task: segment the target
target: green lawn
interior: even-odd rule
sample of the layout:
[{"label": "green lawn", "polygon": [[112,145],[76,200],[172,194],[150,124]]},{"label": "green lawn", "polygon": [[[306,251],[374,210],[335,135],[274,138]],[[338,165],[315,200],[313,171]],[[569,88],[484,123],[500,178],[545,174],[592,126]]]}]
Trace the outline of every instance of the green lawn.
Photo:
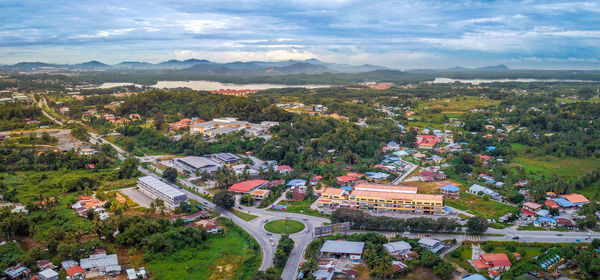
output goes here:
[{"label": "green lawn", "polygon": [[246,221],[249,221],[257,217],[257,216],[244,212],[238,210],[234,210],[230,212],[234,213],[233,214]]},{"label": "green lawn", "polygon": [[304,201],[291,201],[283,200],[278,203],[278,205],[286,205],[287,209],[286,210],[282,210],[268,209],[270,211],[278,211],[298,213],[308,215],[320,217],[326,217],[317,210],[309,208],[314,201],[314,200],[305,199]]},{"label": "green lawn", "polygon": [[555,174],[561,177],[570,178],[581,176],[594,170],[600,168],[600,159],[592,157],[587,158],[565,157],[559,157],[552,155],[537,155],[534,153],[527,153],[527,146],[520,144],[512,144],[511,148],[517,152],[517,156],[514,157],[511,164],[523,167],[526,171],[530,172],[539,177],[544,173],[546,176]]},{"label": "green lawn", "polygon": [[305,227],[303,223],[293,220],[284,219],[280,220],[277,220],[271,221],[265,224],[264,228],[268,231],[273,233],[284,234],[291,234],[296,233],[302,231]]},{"label": "green lawn", "polygon": [[262,259],[259,245],[254,239],[239,227],[229,222],[225,219],[221,218],[220,220],[226,229],[225,236],[215,235],[208,239],[208,241],[199,248],[190,248],[157,258],[145,263],[152,276],[151,278],[156,280],[165,279],[192,279],[205,280],[248,279],[256,271],[260,264]]},{"label": "green lawn", "polygon": [[485,218],[497,218],[509,213],[515,212],[516,208],[511,206],[507,205],[491,200],[485,200],[481,197],[467,193],[461,193],[461,197],[459,199],[451,200],[446,200],[446,204],[451,207],[468,212],[475,215],[481,216]]}]

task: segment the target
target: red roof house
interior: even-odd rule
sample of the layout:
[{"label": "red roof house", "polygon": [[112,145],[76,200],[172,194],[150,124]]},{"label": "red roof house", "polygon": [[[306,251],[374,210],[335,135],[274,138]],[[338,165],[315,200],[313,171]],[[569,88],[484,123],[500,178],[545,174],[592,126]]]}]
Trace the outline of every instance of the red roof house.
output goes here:
[{"label": "red roof house", "polygon": [[263,185],[269,181],[265,180],[261,180],[255,179],[257,180],[249,180],[233,184],[228,190],[237,193],[241,193],[243,194],[248,193],[257,188]]}]

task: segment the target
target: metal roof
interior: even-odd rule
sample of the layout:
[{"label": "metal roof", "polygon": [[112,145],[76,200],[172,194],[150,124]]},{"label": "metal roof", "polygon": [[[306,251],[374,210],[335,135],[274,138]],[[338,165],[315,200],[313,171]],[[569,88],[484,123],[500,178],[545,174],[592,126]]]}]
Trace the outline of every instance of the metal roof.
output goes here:
[{"label": "metal roof", "polygon": [[182,192],[162,181],[152,176],[144,176],[139,178],[140,181],[148,185],[158,191],[169,197],[174,198],[181,196],[185,196],[186,194]]},{"label": "metal roof", "polygon": [[212,166],[221,167],[222,165],[210,159],[205,157],[191,156],[180,158],[176,160],[183,163],[184,163],[192,167],[197,169]]},{"label": "metal roof", "polygon": [[339,241],[327,240],[322,247],[320,251],[328,253],[347,254],[362,254],[364,245],[364,242],[343,241]]},{"label": "metal roof", "polygon": [[40,274],[38,275],[42,276],[47,279],[49,278],[58,277],[59,274],[55,271],[49,268],[44,270],[38,273]]},{"label": "metal roof", "polygon": [[383,246],[388,252],[393,253],[401,251],[404,251],[411,250],[411,247],[412,248],[410,244],[404,241],[396,241],[398,242],[393,242],[385,244]]},{"label": "metal roof", "polygon": [[106,269],[112,267],[118,266],[118,256],[115,254],[108,255],[102,254],[95,254],[97,255],[92,255],[88,258],[84,258],[80,260],[80,266],[84,269],[98,268],[102,269]]}]

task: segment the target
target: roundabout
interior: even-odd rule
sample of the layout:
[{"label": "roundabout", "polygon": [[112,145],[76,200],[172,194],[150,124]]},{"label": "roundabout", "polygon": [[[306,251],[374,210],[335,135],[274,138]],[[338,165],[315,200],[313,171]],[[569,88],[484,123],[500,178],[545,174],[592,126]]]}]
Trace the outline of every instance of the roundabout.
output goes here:
[{"label": "roundabout", "polygon": [[306,227],[303,223],[298,221],[287,219],[282,219],[278,220],[268,221],[264,226],[264,229],[269,232],[279,234],[291,234],[296,233],[301,231]]}]

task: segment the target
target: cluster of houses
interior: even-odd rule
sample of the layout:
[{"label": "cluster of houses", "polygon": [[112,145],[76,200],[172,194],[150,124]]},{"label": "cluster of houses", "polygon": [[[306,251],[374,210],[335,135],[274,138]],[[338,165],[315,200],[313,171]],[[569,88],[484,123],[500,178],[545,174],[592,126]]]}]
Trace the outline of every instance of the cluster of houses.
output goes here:
[{"label": "cluster of houses", "polygon": [[112,124],[117,125],[126,125],[134,121],[137,121],[141,119],[140,115],[138,114],[131,114],[130,113],[129,118],[118,116],[113,115],[115,114],[109,113],[105,113],[102,117],[104,120]]},{"label": "cluster of houses", "polygon": [[[148,277],[144,268],[140,268],[137,272],[134,268],[119,265],[118,254],[109,254],[103,249],[96,249],[93,253],[86,258],[82,258],[78,262],[74,260],[66,260],[61,263],[61,268],[65,271],[67,280],[82,280],[88,278],[104,277],[109,276],[114,277],[124,272],[127,274],[127,279],[145,279]],[[36,263],[39,272],[36,274],[32,274],[32,270],[21,264],[17,264],[4,270],[4,273],[8,279],[28,279],[51,280],[59,280],[58,267],[48,260],[41,260]]]},{"label": "cluster of houses", "polygon": [[170,130],[179,130],[183,128],[187,128],[188,126],[198,124],[206,121],[197,117],[192,117],[194,118],[185,118],[173,123],[170,123],[169,126]]},{"label": "cluster of houses", "polygon": [[233,96],[242,97],[246,97],[250,94],[253,94],[258,92],[260,90],[250,89],[242,89],[238,90],[226,89],[218,89],[220,90],[215,90],[211,91],[211,93],[216,94]]},{"label": "cluster of houses", "polygon": [[89,196],[83,195],[79,195],[77,198],[77,202],[69,206],[76,211],[79,216],[83,217],[87,217],[87,213],[90,211],[93,211],[95,216],[96,216],[101,220],[107,220],[110,216],[108,212],[103,208],[106,202],[95,199]]},{"label": "cluster of houses", "polygon": [[[590,202],[584,195],[574,193],[561,195],[558,196],[552,192],[547,193],[547,199],[544,203],[544,205],[531,201],[523,203],[521,211],[524,218],[524,224],[528,225],[532,224],[537,227],[544,227],[555,228],[559,227],[574,230],[579,230],[579,227],[575,221],[577,217],[577,210],[583,205]],[[557,209],[559,213],[558,215],[551,215],[549,209]]]},{"label": "cluster of houses", "polygon": [[270,128],[279,124],[278,122],[270,121],[264,121],[259,124],[252,123],[245,121],[241,121],[236,118],[227,117],[225,118],[218,118],[212,120],[189,125],[191,134],[198,134],[209,138],[213,138],[219,135],[243,131],[246,136],[263,136],[268,134]]}]

